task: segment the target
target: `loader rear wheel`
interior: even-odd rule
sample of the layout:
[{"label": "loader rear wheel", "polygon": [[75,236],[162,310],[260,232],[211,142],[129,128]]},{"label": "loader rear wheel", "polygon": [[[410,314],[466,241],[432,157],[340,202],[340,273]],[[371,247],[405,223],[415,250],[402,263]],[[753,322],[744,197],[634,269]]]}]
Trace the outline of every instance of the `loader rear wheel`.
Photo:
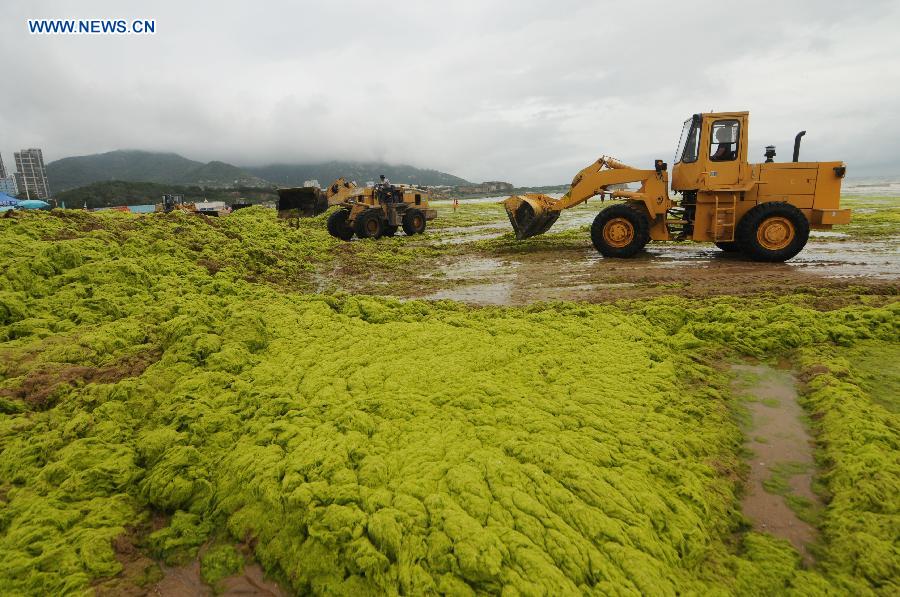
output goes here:
[{"label": "loader rear wheel", "polygon": [[741,251],[740,245],[735,241],[721,241],[714,243],[718,248],[727,253],[733,253]]},{"label": "loader rear wheel", "polygon": [[400,226],[394,225],[385,225],[383,235],[389,237],[393,237],[396,233],[399,227]]},{"label": "loader rear wheel", "polygon": [[341,209],[330,215],[327,221],[327,230],[332,236],[345,241],[350,241],[353,235],[353,230],[348,223],[349,212],[343,209]]},{"label": "loader rear wheel", "polygon": [[409,209],[404,215],[402,221],[402,226],[404,231],[407,235],[420,234],[424,232],[426,227],[426,219],[424,213],[417,209]]},{"label": "loader rear wheel", "polygon": [[737,240],[743,252],[755,261],[774,262],[782,262],[792,258],[800,252],[807,242],[809,234],[809,222],[802,212],[793,205],[783,202],[767,202],[752,208],[739,222],[737,228]]},{"label": "loader rear wheel", "polygon": [[384,224],[381,211],[378,209],[370,209],[357,216],[355,226],[355,230],[358,237],[363,238],[369,238],[378,239],[383,235],[384,229]]},{"label": "loader rear wheel", "polygon": [[637,210],[627,205],[613,205],[603,210],[596,216],[591,228],[591,239],[596,249],[605,257],[630,257],[641,251],[649,240],[649,223],[646,216]]}]

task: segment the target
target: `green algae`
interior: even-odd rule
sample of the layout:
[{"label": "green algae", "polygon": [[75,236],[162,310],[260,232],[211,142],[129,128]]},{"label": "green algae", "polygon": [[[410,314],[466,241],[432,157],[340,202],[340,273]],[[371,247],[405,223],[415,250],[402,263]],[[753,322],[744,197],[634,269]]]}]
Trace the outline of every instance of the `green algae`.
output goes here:
[{"label": "green algae", "polygon": [[473,242],[472,246],[476,251],[507,254],[526,253],[542,250],[551,250],[555,251],[575,249],[580,249],[590,245],[589,227],[585,226],[563,231],[544,234],[524,240],[518,240],[512,232],[508,232],[498,237]]},{"label": "green algae", "polygon": [[[153,557],[176,564],[196,557],[203,544],[224,534],[253,546],[255,559],[299,593],[678,593],[891,592],[898,576],[890,533],[897,531],[896,419],[864,394],[838,353],[863,345],[897,345],[897,306],[852,306],[823,313],[792,300],[719,299],[702,304],[670,297],[627,306],[557,304],[475,310],[455,303],[399,302],[375,297],[297,295],[267,281],[300,273],[336,249],[328,244],[279,253],[278,242],[248,209],[247,222],[233,228],[186,217],[131,218],[40,214],[0,220],[0,235],[15,247],[1,259],[3,292],[13,294],[17,305],[0,329],[0,392],[13,407],[0,416],[0,553],[5,555],[0,584],[19,594],[71,594],[121,572],[111,541],[155,511],[171,514],[170,522],[145,540]],[[824,485],[833,497],[822,517],[825,559],[818,569],[805,571],[791,546],[765,535],[744,532],[738,505],[741,433],[729,414],[727,378],[713,366],[723,351],[766,357],[797,352],[811,379],[804,398],[823,443]],[[65,371],[114,367],[136,354],[156,355],[147,367],[115,377],[80,376],[38,406],[16,397],[23,383]],[[254,237],[264,257],[239,251],[217,255],[218,269],[201,264],[228,235]],[[350,251],[381,251],[371,243],[351,243]],[[852,429],[844,430],[840,413],[851,417]],[[260,261],[241,271],[241,257]],[[818,370],[825,354],[829,373]]]},{"label": "green algae", "polygon": [[227,544],[219,544],[211,547],[200,556],[201,570],[201,576],[208,585],[215,586],[223,579],[242,572],[244,561],[243,557],[233,545]]},{"label": "green algae", "polygon": [[858,342],[852,347],[840,351],[841,356],[852,365],[852,374],[855,382],[873,401],[887,409],[894,414],[900,414],[900,365],[900,345],[886,345],[882,342]]},{"label": "green algae", "polygon": [[846,225],[835,226],[834,230],[845,234],[854,239],[896,239],[900,234],[900,199],[893,197],[859,197],[847,196],[842,198],[842,207],[853,209],[851,222]]},{"label": "green algae", "polygon": [[169,565],[183,565],[196,558],[200,548],[207,540],[213,529],[212,525],[198,515],[182,511],[175,511],[168,526],[154,532],[148,536],[147,541],[151,553],[158,559]]},{"label": "green algae", "polygon": [[896,594],[900,588],[900,554],[895,547],[900,531],[900,418],[873,398],[859,381],[853,363],[840,355],[844,350],[832,347],[814,350],[807,348],[800,351],[799,357],[807,382],[802,398],[804,405],[811,414],[820,449],[817,455],[824,472],[820,478],[831,496],[821,517],[820,528],[824,539],[823,564],[848,593],[864,594],[873,590],[880,594]]}]

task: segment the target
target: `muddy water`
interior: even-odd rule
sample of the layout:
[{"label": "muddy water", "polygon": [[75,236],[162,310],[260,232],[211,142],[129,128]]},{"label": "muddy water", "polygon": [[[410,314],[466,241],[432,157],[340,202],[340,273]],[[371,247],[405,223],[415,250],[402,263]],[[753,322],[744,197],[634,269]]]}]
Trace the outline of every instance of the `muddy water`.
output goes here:
[{"label": "muddy water", "polygon": [[803,422],[804,412],[797,402],[796,380],[791,373],[762,365],[734,365],[732,370],[736,373],[735,390],[753,398],[746,404],[751,416],[745,446],[750,453],[748,460],[750,471],[742,504],[743,513],[751,521],[755,530],[786,539],[797,549],[808,565],[814,560],[808,548],[815,540],[817,533],[813,526],[799,518],[783,496],[766,491],[764,485],[780,467],[790,467],[794,472],[788,479],[789,493],[806,500],[816,506],[821,506],[821,501],[812,490],[812,479],[814,467],[813,452],[813,441]]},{"label": "muddy water", "polygon": [[[474,248],[467,254],[466,244],[507,234],[511,230],[504,213],[498,209],[495,220],[471,226],[453,226],[439,230],[433,240],[438,243],[460,245],[460,252],[434,264],[440,275],[433,276],[434,269],[421,274],[430,281],[417,295],[415,283],[400,295],[436,299],[452,299],[479,305],[517,305],[540,301],[568,300],[596,302],[670,295],[698,297],[768,293],[808,292],[812,288],[839,289],[855,286],[895,288],[900,278],[900,237],[857,240],[840,231],[812,231],[810,241],[800,254],[786,263],[754,263],[736,254],[726,254],[710,243],[650,242],[643,253],[631,259],[604,259],[594,249],[585,230],[583,240],[578,239],[548,247],[522,241],[522,246],[513,251],[500,249],[490,254]],[[595,201],[566,211],[547,236],[590,225],[602,205]],[[497,197],[478,201],[495,203]]]},{"label": "muddy water", "polygon": [[[854,284],[891,285],[900,280],[900,242],[892,240],[861,242],[826,239],[809,243],[802,253],[787,263],[755,263],[734,254],[727,254],[707,243],[650,243],[644,253],[630,259],[604,259],[594,249],[586,237],[584,245],[496,255],[453,256],[437,265],[448,284],[425,298],[458,300],[475,304],[524,304],[536,301],[570,300],[601,301],[675,294],[686,296],[705,296],[766,292],[781,293],[814,287],[843,287]],[[453,242],[468,242],[465,234],[454,238]],[[482,227],[477,234],[479,238],[487,232]]]}]

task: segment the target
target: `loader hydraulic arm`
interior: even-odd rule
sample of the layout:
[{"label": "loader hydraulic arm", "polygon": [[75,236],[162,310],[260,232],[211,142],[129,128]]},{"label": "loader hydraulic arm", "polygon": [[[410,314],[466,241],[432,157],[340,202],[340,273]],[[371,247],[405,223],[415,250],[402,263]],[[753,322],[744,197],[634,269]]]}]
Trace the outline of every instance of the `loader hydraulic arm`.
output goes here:
[{"label": "loader hydraulic arm", "polygon": [[357,185],[355,183],[346,181],[343,177],[341,177],[332,182],[326,190],[325,194],[328,202],[328,206],[338,205],[342,203],[357,189]]},{"label": "loader hydraulic arm", "polygon": [[[608,156],[604,156],[580,171],[574,178],[568,191],[563,197],[556,199],[544,194],[528,194],[509,197],[503,202],[518,240],[545,233],[558,218],[561,211],[578,205],[597,195],[608,195],[614,198],[626,198],[632,200],[642,200],[648,207],[651,217],[668,209],[667,190],[668,183],[663,163],[658,162],[655,170],[639,170]],[[641,181],[642,185],[639,191],[608,190],[609,186]]]}]

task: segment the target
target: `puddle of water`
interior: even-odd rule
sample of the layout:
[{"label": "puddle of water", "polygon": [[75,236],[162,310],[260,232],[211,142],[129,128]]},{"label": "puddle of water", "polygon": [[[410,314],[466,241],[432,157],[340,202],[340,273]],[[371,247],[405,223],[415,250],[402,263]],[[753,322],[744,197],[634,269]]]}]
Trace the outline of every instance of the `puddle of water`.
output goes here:
[{"label": "puddle of water", "polygon": [[817,532],[812,525],[800,519],[795,511],[789,506],[785,496],[766,491],[765,484],[775,482],[774,475],[781,471],[789,470],[787,493],[807,501],[814,506],[821,506],[821,501],[811,488],[814,467],[813,441],[803,422],[804,412],[797,402],[796,379],[791,373],[762,365],[733,365],[735,374],[734,391],[748,394],[755,400],[746,404],[751,416],[745,447],[752,453],[749,458],[750,472],[742,502],[743,512],[752,523],[754,529],[788,540],[798,551],[807,565],[813,564],[813,558],[807,547],[816,540]]},{"label": "puddle of water", "polygon": [[685,244],[649,243],[645,251],[654,258],[649,265],[656,268],[675,269],[686,267],[709,267],[752,270],[773,272],[771,270],[798,271],[808,270],[827,278],[852,278],[856,277],[887,280],[900,278],[900,251],[894,242],[869,241],[864,243],[824,241],[808,244],[796,257],[784,263],[762,264],[750,261],[738,255],[729,255],[707,244]]},{"label": "puddle of water", "polygon": [[476,284],[456,288],[441,290],[425,297],[426,300],[453,300],[478,305],[502,305],[509,304],[513,286],[511,282],[502,282],[498,283]]},{"label": "puddle of water", "polygon": [[[570,300],[600,301],[668,294],[708,295],[789,290],[793,287],[840,286],[854,282],[879,284],[900,279],[900,238],[859,241],[845,238],[832,231],[807,246],[797,257],[785,263],[755,263],[739,255],[722,252],[709,243],[656,242],[648,245],[646,251],[630,259],[605,259],[596,253],[586,233],[583,245],[493,254],[483,253],[447,257],[440,266],[440,275],[422,274],[430,280],[424,293],[435,293],[418,298],[457,300],[474,304],[521,304],[539,301]],[[436,242],[458,244],[506,233],[506,221],[444,229]],[[577,227],[594,218],[597,205],[567,212],[567,223]],[[444,284],[434,282],[439,278],[449,287],[434,291]]]},{"label": "puddle of water", "polygon": [[504,262],[499,259],[486,257],[484,258],[477,258],[465,259],[447,264],[440,268],[446,279],[455,280],[494,275],[504,266]]},{"label": "puddle of water", "polygon": [[504,231],[498,231],[493,233],[471,234],[465,234],[446,237],[447,236],[441,237],[437,240],[442,244],[450,244],[452,245],[478,241],[483,240],[487,240],[501,236],[506,232]]},{"label": "puddle of water", "polygon": [[437,229],[441,233],[456,235],[459,234],[469,235],[473,232],[476,232],[500,230],[505,231],[505,227],[498,223],[496,224],[487,224],[467,226],[455,226]]}]

